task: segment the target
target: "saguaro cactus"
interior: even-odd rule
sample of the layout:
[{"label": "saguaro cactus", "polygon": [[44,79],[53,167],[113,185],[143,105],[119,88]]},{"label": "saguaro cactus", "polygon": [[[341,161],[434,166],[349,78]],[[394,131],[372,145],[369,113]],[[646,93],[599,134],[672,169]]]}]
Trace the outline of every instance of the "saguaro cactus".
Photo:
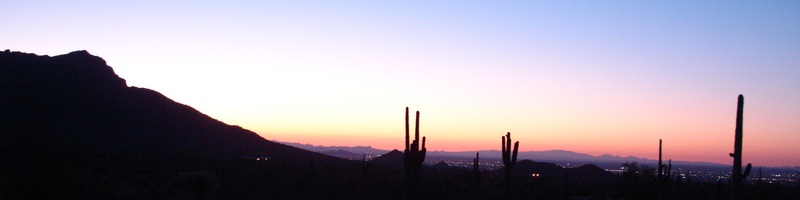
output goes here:
[{"label": "saguaro cactus", "polygon": [[513,154],[511,148],[511,137],[509,131],[506,136],[501,136],[502,144],[502,157],[505,170],[506,181],[510,183],[511,177],[511,172],[514,165],[516,164],[518,151],[519,141],[515,142],[513,150]]},{"label": "saguaro cactus", "polygon": [[665,182],[668,181],[671,175],[671,159],[669,159],[668,164],[669,165],[663,164],[662,157],[662,141],[660,138],[659,143],[659,151],[658,170],[658,174],[657,176],[660,180]]},{"label": "saguaro cactus", "polygon": [[479,151],[478,153],[477,151],[476,156],[473,160],[473,171],[474,183],[474,187],[477,191],[478,190],[480,189],[481,181],[481,175],[479,167]]},{"label": "saguaro cactus", "polygon": [[760,184],[761,184],[762,179],[763,181],[762,167],[759,167],[758,176],[757,183]]},{"label": "saguaro cactus", "polygon": [[670,180],[672,180],[668,178],[670,178],[672,174],[671,170],[672,166],[671,163],[671,159],[668,160],[668,165],[665,166],[666,169],[664,173],[665,179]]},{"label": "saguaro cactus", "polygon": [[662,139],[659,139],[659,147],[658,162],[658,166],[657,177],[660,179],[662,179],[663,175],[663,170],[664,166],[662,162]]},{"label": "saguaro cactus", "polygon": [[477,177],[481,176],[480,175],[479,164],[479,153],[480,152],[476,153],[476,156],[473,161],[473,174]]},{"label": "saguaro cactus", "polygon": [[368,170],[368,163],[366,158],[366,154],[363,154],[362,161],[362,176],[365,177],[367,176]]},{"label": "saguaro cactus", "polygon": [[404,167],[407,178],[410,184],[414,186],[418,185],[419,178],[419,174],[421,170],[422,163],[424,162],[426,151],[425,145],[426,141],[425,137],[422,138],[422,145],[420,150],[419,137],[419,111],[416,112],[415,136],[413,141],[409,144],[409,110],[406,106],[405,127],[405,139],[404,162]]},{"label": "saguaro cactus", "polygon": [[734,152],[729,154],[733,159],[733,163],[731,179],[730,178],[732,188],[731,193],[731,197],[738,197],[741,183],[749,174],[752,166],[749,162],[742,174],[742,152],[743,144],[742,146],[743,132],[743,111],[744,97],[740,94],[738,97],[737,108],[737,112],[735,134]]}]

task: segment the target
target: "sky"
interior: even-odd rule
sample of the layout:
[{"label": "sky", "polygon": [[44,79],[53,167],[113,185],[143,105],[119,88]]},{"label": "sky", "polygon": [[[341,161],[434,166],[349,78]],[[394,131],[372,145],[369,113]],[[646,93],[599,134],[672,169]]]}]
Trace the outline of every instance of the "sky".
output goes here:
[{"label": "sky", "polygon": [[371,146],[382,149],[403,149],[404,140],[404,113],[407,106],[413,111],[421,111],[420,133],[427,138],[427,150],[468,151],[500,149],[500,137],[511,131],[513,140],[520,142],[520,151],[566,150],[595,155],[609,154],[657,159],[659,138],[664,140],[664,159],[732,163],[737,95],[745,95],[743,162],[759,166],[800,166],[800,19],[800,1],[342,1],[12,1],[0,0],[0,48],[52,56],[82,49],[101,57],[131,86],[150,88],[228,124],[239,125],[270,140],[341,146]]}]

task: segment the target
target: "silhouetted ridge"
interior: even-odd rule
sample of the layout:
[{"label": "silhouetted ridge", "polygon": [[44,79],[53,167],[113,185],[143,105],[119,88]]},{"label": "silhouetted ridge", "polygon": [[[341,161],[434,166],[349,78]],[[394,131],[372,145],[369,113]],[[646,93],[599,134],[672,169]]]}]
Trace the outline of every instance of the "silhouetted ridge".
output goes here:
[{"label": "silhouetted ridge", "polygon": [[529,160],[522,160],[517,162],[516,166],[512,169],[512,174],[528,174],[526,175],[535,174],[539,174],[543,176],[561,177],[566,171],[566,169],[552,163],[540,162],[536,162]]},{"label": "silhouetted ridge", "polygon": [[42,188],[60,188],[77,184],[69,181],[53,185],[47,179],[61,179],[61,173],[95,173],[84,170],[96,169],[102,174],[117,171],[139,172],[154,171],[174,172],[178,170],[200,169],[214,171],[214,162],[239,159],[244,156],[281,158],[306,162],[313,160],[319,165],[342,160],[268,141],[255,133],[237,126],[230,126],[199,112],[193,108],[176,102],[153,90],[127,86],[125,80],[116,75],[103,59],[81,50],[53,57],[18,52],[2,51],[0,55],[0,156],[0,170],[5,174],[17,174],[7,182],[11,185],[22,183],[43,183]]},{"label": "silhouetted ridge", "polygon": [[[68,54],[51,57],[25,53],[4,51],[0,55],[0,90],[2,94],[1,118],[6,122],[2,128],[4,135],[13,137],[25,135],[26,145],[37,146],[62,143],[71,148],[82,148],[117,149],[130,148],[154,150],[158,154],[190,154],[228,156],[282,154],[297,152],[310,155],[307,151],[297,149],[265,140],[257,134],[239,127],[227,125],[200,112],[191,107],[178,103],[155,91],[147,89],[127,86],[125,80],[117,76],[102,58],[90,54],[86,51],[76,51]],[[9,138],[3,141],[19,141],[24,138]]]},{"label": "silhouetted ridge", "polygon": [[[145,143],[141,140],[160,140],[182,147],[180,143],[159,137],[155,132],[169,136],[172,128],[165,124],[171,124],[176,116],[191,114],[185,106],[177,104],[156,92],[138,88],[128,88],[123,79],[119,78],[103,60],[84,51],[77,51],[64,55],[52,57],[15,52],[2,54],[2,72],[3,109],[4,115],[13,122],[3,127],[17,129],[6,131],[24,133],[33,140],[27,145],[38,146],[45,144],[62,142],[71,148],[81,148],[85,146],[98,146],[111,143],[107,148],[128,144],[134,144],[139,147],[154,147]],[[124,130],[114,130],[120,128]]]},{"label": "silhouetted ridge", "polygon": [[446,169],[450,167],[448,164],[443,161],[440,161],[438,162],[432,166],[431,167],[438,170],[442,170]]},{"label": "silhouetted ridge", "polygon": [[617,176],[612,173],[605,170],[595,165],[591,164],[586,164],[588,165],[583,165],[579,167],[570,169],[569,173],[574,177],[581,177],[594,179],[605,180],[612,180]]},{"label": "silhouetted ridge", "polygon": [[403,166],[404,163],[403,158],[403,153],[396,149],[395,149],[391,151],[378,157],[374,158],[369,161],[368,162],[373,164],[386,166],[397,167]]}]

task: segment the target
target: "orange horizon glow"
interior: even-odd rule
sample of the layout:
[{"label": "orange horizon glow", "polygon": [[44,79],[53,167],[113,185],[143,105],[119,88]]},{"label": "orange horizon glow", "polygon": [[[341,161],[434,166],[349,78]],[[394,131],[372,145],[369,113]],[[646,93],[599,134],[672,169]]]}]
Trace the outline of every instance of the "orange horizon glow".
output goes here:
[{"label": "orange horizon glow", "polygon": [[[583,129],[561,127],[563,123],[547,123],[545,119],[543,124],[552,124],[552,126],[526,126],[518,127],[520,131],[512,131],[512,138],[520,143],[520,151],[534,151],[563,150],[598,156],[606,154],[624,157],[631,156],[653,160],[658,158],[658,139],[663,139],[663,158],[677,161],[710,162],[729,165],[733,160],[727,154],[733,151],[733,143],[734,115],[724,119],[685,118],[671,122],[656,123],[652,122],[632,123],[630,127],[620,127],[601,123],[589,124]],[[380,126],[394,126],[397,130],[385,130],[380,127],[360,127],[357,123],[337,126],[325,123],[304,125],[305,129],[288,128],[278,131],[269,128],[255,129],[261,136],[270,140],[327,146],[370,146],[377,149],[391,150],[395,149],[402,150],[404,141],[404,132],[402,112],[399,117],[394,117],[394,123],[384,123]],[[453,127],[454,121],[433,117],[429,120],[445,126],[433,124],[428,125],[426,113],[422,111],[421,120],[421,136],[427,137],[427,147],[429,151],[463,151],[496,150],[500,148],[500,138],[505,132],[492,132],[478,125],[468,126],[463,124]],[[752,129],[775,130],[781,129],[760,127],[769,122],[758,119],[749,119],[746,114],[744,160],[757,166],[769,166],[774,167],[793,166],[794,160],[787,160],[775,155],[794,155],[798,152],[783,152],[771,150],[764,151],[761,145],[768,141],[757,137],[759,132]],[[661,133],[645,134],[637,134],[656,124],[665,127]],[[695,125],[691,127],[671,128],[666,125],[680,124]],[[583,134],[584,129],[596,127],[595,134]],[[772,146],[771,149],[790,149],[793,147],[778,147]],[[337,129],[352,131],[318,131]],[[411,123],[412,137],[414,120],[412,115]],[[698,140],[686,140],[693,136],[697,136]],[[463,117],[457,120],[477,120]],[[709,124],[712,128],[708,128],[701,124]],[[537,158],[522,158],[535,160]],[[493,122],[489,120],[483,122]]]},{"label": "orange horizon glow", "polygon": [[[570,151],[595,156],[608,155],[624,157],[632,156],[645,159],[656,160],[658,157],[657,140],[650,144],[631,147],[626,147],[616,146],[612,148],[604,148],[570,145],[543,145],[531,147],[537,143],[524,141],[520,141],[520,151],[538,151],[561,150]],[[390,141],[380,138],[370,138],[354,139],[350,138],[340,141],[332,140],[337,137],[296,136],[298,137],[292,137],[268,139],[283,142],[290,142],[304,144],[310,144],[320,146],[370,146],[373,148],[390,151],[395,149],[403,151],[403,140],[394,140]],[[711,153],[701,154],[691,151],[686,151],[683,147],[677,146],[665,146],[663,156],[665,160],[670,159],[674,161],[705,162],[719,163],[725,165],[730,165],[733,159],[727,155],[734,150],[731,141],[728,149],[718,149]],[[429,151],[448,151],[453,152],[495,150],[500,150],[499,138],[496,144],[486,144],[478,142],[468,141],[438,141],[427,136],[427,147]],[[772,162],[773,159],[783,159],[782,155],[777,157],[776,152],[745,152],[744,158],[746,163],[752,163],[756,166],[779,167],[794,166],[792,160],[788,160],[788,162]],[[768,155],[775,155],[763,157],[760,153]],[[536,160],[536,158],[519,158],[526,159]],[[383,141],[383,143],[375,143],[375,141]],[[667,147],[674,148],[674,150],[666,149]]]}]

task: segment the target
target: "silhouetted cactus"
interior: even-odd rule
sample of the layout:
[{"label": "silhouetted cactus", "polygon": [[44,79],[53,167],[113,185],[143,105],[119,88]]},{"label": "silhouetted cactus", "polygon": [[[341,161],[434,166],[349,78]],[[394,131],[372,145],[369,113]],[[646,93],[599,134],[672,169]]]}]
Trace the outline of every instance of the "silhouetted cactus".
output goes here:
[{"label": "silhouetted cactus", "polygon": [[479,151],[478,153],[477,151],[476,156],[473,160],[473,168],[474,186],[476,191],[480,189],[481,181],[481,175],[479,167]]},{"label": "silhouetted cactus", "polygon": [[668,180],[670,180],[670,178],[672,174],[671,170],[672,166],[671,163],[671,159],[668,160],[668,165],[664,167],[666,167],[665,173],[664,171],[665,177]]},{"label": "silhouetted cactus", "polygon": [[659,198],[665,199],[669,196],[665,190],[665,186],[671,179],[670,180],[671,172],[670,174],[671,168],[671,158],[669,161],[669,165],[667,165],[663,164],[662,155],[662,139],[659,139],[659,152],[658,156],[657,175],[657,180],[659,184],[657,189]]},{"label": "silhouetted cactus", "polygon": [[419,137],[419,111],[416,112],[415,136],[413,141],[409,144],[409,116],[408,114],[409,110],[406,106],[405,127],[405,139],[404,162],[404,167],[408,182],[414,187],[418,186],[419,176],[421,169],[422,164],[424,161],[426,153],[425,143],[427,142],[425,137],[422,138],[422,146],[420,150]]},{"label": "silhouetted cactus", "polygon": [[752,166],[749,162],[742,174],[742,152],[743,144],[742,146],[743,130],[743,110],[744,98],[741,94],[738,96],[737,107],[737,112],[735,134],[734,152],[729,154],[733,159],[733,163],[731,179],[731,197],[735,198],[740,196],[740,192],[741,182],[749,175]]},{"label": "silhouetted cactus", "polygon": [[657,176],[660,181],[665,182],[669,181],[671,176],[671,159],[669,159],[669,164],[667,165],[663,164],[662,157],[662,141],[663,140],[659,139],[659,152],[658,169]]},{"label": "silhouetted cactus", "polygon": [[660,179],[662,179],[663,175],[663,170],[664,166],[662,162],[662,139],[659,139],[659,146],[658,163],[658,168],[657,177]]},{"label": "silhouetted cactus", "polygon": [[512,153],[511,146],[511,137],[509,131],[506,136],[501,136],[502,144],[502,157],[505,171],[506,180],[510,186],[511,175],[512,167],[516,164],[518,151],[519,141],[515,142],[514,147]]},{"label": "silhouetted cactus", "polygon": [[479,164],[479,153],[480,152],[476,153],[476,156],[473,161],[473,174],[477,177],[481,176],[480,175]]},{"label": "silhouetted cactus", "polygon": [[362,176],[365,177],[367,176],[368,170],[368,163],[366,158],[366,154],[363,154],[362,161]]},{"label": "silhouetted cactus", "polygon": [[762,168],[763,167],[759,167],[758,175],[757,184],[759,184],[760,185],[763,179]]}]

